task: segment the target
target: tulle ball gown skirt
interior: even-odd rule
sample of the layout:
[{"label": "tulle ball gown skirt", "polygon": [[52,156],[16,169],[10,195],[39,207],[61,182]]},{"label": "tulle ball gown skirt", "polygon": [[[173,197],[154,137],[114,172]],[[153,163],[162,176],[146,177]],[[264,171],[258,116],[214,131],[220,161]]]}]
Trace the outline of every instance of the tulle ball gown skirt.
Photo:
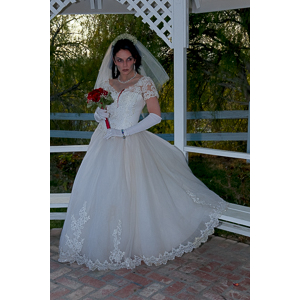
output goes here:
[{"label": "tulle ball gown skirt", "polygon": [[159,265],[191,251],[207,240],[208,236],[213,233],[213,228],[218,225],[218,217],[227,209],[227,203],[209,189],[193,175],[187,164],[183,155],[176,147],[147,131],[141,132],[123,139],[114,137],[107,140],[103,139],[104,132],[97,128],[92,138],[87,152],[78,171],[73,188],[66,218],[60,240],[60,252],[59,261],[84,264],[92,270],[97,270],[128,268],[133,268],[140,265],[143,260],[146,265]]}]

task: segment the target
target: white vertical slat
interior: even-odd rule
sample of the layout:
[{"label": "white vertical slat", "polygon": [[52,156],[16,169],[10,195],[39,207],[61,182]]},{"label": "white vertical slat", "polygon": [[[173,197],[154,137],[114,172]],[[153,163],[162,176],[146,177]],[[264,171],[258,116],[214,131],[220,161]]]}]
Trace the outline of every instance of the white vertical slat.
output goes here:
[{"label": "white vertical slat", "polygon": [[91,9],[95,9],[95,5],[94,0],[90,0],[90,5]]},{"label": "white vertical slat", "polygon": [[199,9],[201,5],[200,1],[201,2],[200,0],[194,0],[194,4],[195,3],[197,9]]},{"label": "white vertical slat", "polygon": [[179,149],[185,154],[184,147],[186,143],[186,106],[187,84],[186,49],[188,45],[188,19],[189,7],[188,5],[189,1],[185,0],[174,0],[173,7],[173,20],[177,20],[173,24],[173,35],[177,38],[173,40],[174,50],[174,145]]},{"label": "white vertical slat", "polygon": [[103,0],[97,0],[98,8],[98,9],[102,9],[103,7]]}]

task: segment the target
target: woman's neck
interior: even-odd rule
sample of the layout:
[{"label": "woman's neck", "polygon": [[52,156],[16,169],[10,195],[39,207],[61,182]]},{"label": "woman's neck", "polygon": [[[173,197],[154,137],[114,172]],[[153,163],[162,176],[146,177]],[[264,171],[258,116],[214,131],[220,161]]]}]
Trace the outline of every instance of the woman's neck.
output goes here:
[{"label": "woman's neck", "polygon": [[120,74],[118,78],[119,78],[120,81],[124,81],[124,82],[134,78],[136,74],[136,71],[134,70],[133,69],[130,73],[126,74]]}]

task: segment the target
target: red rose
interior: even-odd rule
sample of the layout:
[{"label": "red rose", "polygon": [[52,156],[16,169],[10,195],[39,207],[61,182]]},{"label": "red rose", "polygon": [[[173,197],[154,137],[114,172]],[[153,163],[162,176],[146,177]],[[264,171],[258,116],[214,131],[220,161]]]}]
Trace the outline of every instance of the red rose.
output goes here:
[{"label": "red rose", "polygon": [[92,91],[88,93],[87,99],[94,102],[99,102],[100,99],[103,94],[104,96],[103,89],[99,88],[100,89],[95,89]]},{"label": "red rose", "polygon": [[[93,90],[86,95],[87,99],[87,107],[97,106],[101,108],[103,108],[113,103],[114,101],[109,92],[101,88],[99,88]],[[110,128],[109,122],[107,118],[105,119],[106,127],[109,128]],[[101,102],[100,100],[101,98]]]},{"label": "red rose", "polygon": [[87,98],[89,103],[89,101],[92,101],[98,103],[102,96],[106,97],[108,94],[108,92],[107,91],[102,89],[103,88],[98,88],[100,89],[94,89],[93,91],[89,92]]}]

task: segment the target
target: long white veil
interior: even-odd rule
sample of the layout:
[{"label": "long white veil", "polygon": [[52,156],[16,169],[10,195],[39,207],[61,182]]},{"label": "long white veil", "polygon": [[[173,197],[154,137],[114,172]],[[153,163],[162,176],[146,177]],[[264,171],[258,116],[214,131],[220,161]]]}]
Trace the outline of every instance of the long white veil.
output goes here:
[{"label": "long white veil", "polygon": [[143,44],[136,40],[136,38],[128,34],[123,34],[119,36],[112,42],[107,50],[101,65],[94,88],[98,88],[101,87],[101,84],[111,78],[112,78],[113,54],[113,47],[116,41],[122,39],[129,39],[134,41],[134,45],[139,53],[141,57],[141,65],[139,69],[139,73],[143,76],[149,76],[153,81],[158,91],[162,88],[163,84],[169,80],[169,77],[162,66],[157,60]]}]

